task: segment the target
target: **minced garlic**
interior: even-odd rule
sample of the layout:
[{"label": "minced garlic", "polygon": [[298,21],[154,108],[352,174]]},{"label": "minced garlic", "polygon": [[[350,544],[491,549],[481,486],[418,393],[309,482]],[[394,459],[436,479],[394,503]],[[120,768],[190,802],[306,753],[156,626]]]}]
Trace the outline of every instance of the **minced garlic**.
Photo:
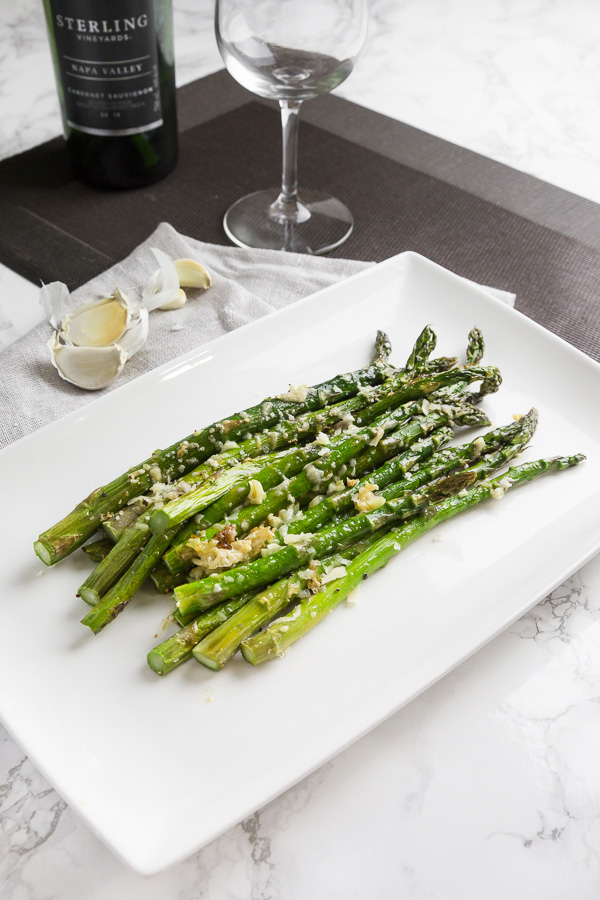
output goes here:
[{"label": "minced garlic", "polygon": [[366,482],[360,489],[357,496],[354,500],[354,505],[358,512],[363,513],[367,513],[375,510],[384,505],[386,501],[384,497],[376,497],[373,492],[378,490],[378,485],[371,482]]},{"label": "minced garlic", "polygon": [[369,446],[377,446],[380,441],[384,435],[384,430],[380,425],[375,431],[373,438],[369,442]]},{"label": "minced garlic", "polygon": [[249,483],[250,490],[247,498],[249,503],[255,505],[262,503],[265,498],[266,493],[261,483],[255,479],[251,479]]},{"label": "minced garlic", "polygon": [[201,569],[207,571],[229,568],[236,565],[241,561],[250,559],[257,555],[264,545],[273,538],[273,531],[265,526],[258,526],[241,539],[233,540],[234,530],[226,536],[225,529],[209,541],[204,541],[197,537],[191,537],[187,544],[195,553],[194,563]]}]

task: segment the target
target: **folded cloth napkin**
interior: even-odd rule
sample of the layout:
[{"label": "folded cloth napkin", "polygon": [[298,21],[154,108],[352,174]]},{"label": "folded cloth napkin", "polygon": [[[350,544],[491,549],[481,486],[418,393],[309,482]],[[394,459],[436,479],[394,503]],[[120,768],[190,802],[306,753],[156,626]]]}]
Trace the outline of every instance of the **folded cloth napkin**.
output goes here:
[{"label": "folded cloth napkin", "polygon": [[[148,371],[210,340],[363,270],[373,264],[351,260],[318,257],[264,250],[249,250],[207,244],[181,235],[166,223],[162,224],[125,259],[80,288],[71,295],[67,312],[89,299],[110,295],[117,284],[124,293],[135,295],[158,267],[150,248],[159,248],[174,258],[195,258],[208,268],[212,279],[212,287],[199,297],[191,299],[180,309],[168,312],[160,311],[151,314],[149,337],[143,348],[126,364],[121,374],[105,390],[92,392],[82,390],[62,380],[51,364],[46,344],[52,330],[46,321],[37,326],[3,352],[1,357],[2,377],[0,384],[0,448]],[[514,305],[515,295],[485,288],[508,304]]]}]

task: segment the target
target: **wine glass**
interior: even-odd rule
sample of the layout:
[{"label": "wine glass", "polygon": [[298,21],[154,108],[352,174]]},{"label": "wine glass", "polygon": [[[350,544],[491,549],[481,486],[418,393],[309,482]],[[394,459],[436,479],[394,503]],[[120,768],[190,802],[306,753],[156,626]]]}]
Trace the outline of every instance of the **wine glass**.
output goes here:
[{"label": "wine glass", "polygon": [[245,196],[230,207],[224,218],[225,231],[232,241],[242,247],[269,248],[313,254],[322,254],[338,246],[347,239],[353,229],[353,218],[346,206],[330,195],[319,191],[305,190],[299,198],[297,179],[297,151],[299,114],[302,102],[334,89],[348,77],[366,36],[367,20],[366,0],[217,0],[215,14],[216,35],[219,48],[228,71],[241,85],[260,96],[278,101],[281,109],[283,141],[282,189],[262,190]]}]

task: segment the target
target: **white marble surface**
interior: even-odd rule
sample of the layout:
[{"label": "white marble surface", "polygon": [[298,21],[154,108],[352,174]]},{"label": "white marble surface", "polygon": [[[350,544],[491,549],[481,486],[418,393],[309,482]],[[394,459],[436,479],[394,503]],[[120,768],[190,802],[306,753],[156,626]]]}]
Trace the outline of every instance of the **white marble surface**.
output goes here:
[{"label": "white marble surface", "polygon": [[[179,866],[151,879],[142,879],[117,860],[71,812],[4,732],[0,732],[0,896],[5,900],[231,900],[350,900],[374,896],[381,900],[503,900],[510,896],[525,900],[596,900],[600,891],[600,714],[600,560],[595,559],[517,624],[433,688],[305,781]],[[340,94],[600,202],[600,55],[597,50],[600,6],[588,0],[373,0],[369,46],[360,65]],[[39,0],[1,1],[0,15],[0,155],[9,155],[55,135],[61,127]],[[212,33],[212,4],[207,0],[175,0],[179,83],[221,68]],[[35,288],[0,266],[0,349],[39,318]]]}]

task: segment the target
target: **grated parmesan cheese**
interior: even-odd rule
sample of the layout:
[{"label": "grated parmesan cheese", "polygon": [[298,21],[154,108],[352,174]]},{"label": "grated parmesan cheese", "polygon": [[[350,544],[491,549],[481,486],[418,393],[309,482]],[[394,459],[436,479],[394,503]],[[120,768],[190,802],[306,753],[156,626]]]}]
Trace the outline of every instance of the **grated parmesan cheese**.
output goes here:
[{"label": "grated parmesan cheese", "polygon": [[481,456],[485,448],[485,441],[480,437],[473,441],[473,457],[477,458],[477,457]]},{"label": "grated parmesan cheese", "polygon": [[321,583],[324,584],[345,576],[347,574],[347,570],[345,566],[335,566],[327,571],[321,578]]},{"label": "grated parmesan cheese", "polygon": [[498,485],[491,490],[490,494],[492,498],[498,500],[502,499],[506,492],[511,486],[511,482],[508,478],[503,478],[498,484]]},{"label": "grated parmesan cheese", "polygon": [[380,441],[384,435],[384,430],[380,425],[375,431],[373,438],[369,442],[369,446],[377,446]]},{"label": "grated parmesan cheese", "polygon": [[309,390],[308,385],[304,384],[298,386],[290,384],[289,390],[285,393],[277,395],[278,399],[286,401],[302,403],[306,400]]},{"label": "grated parmesan cheese", "polygon": [[287,545],[295,545],[299,544],[304,543],[308,540],[314,537],[314,533],[306,532],[305,533],[293,534],[286,534],[284,538],[284,543]]},{"label": "grated parmesan cheese", "polygon": [[157,465],[152,465],[149,470],[149,474],[151,478],[154,483],[160,482],[162,478],[162,473],[160,469]]},{"label": "grated parmesan cheese", "polygon": [[348,412],[338,421],[337,426],[343,430],[348,428],[353,424],[354,420],[352,413]]},{"label": "grated parmesan cheese", "polygon": [[321,481],[323,476],[323,472],[315,467],[313,464],[310,464],[305,467],[305,471],[306,475],[311,483],[316,485]]}]

